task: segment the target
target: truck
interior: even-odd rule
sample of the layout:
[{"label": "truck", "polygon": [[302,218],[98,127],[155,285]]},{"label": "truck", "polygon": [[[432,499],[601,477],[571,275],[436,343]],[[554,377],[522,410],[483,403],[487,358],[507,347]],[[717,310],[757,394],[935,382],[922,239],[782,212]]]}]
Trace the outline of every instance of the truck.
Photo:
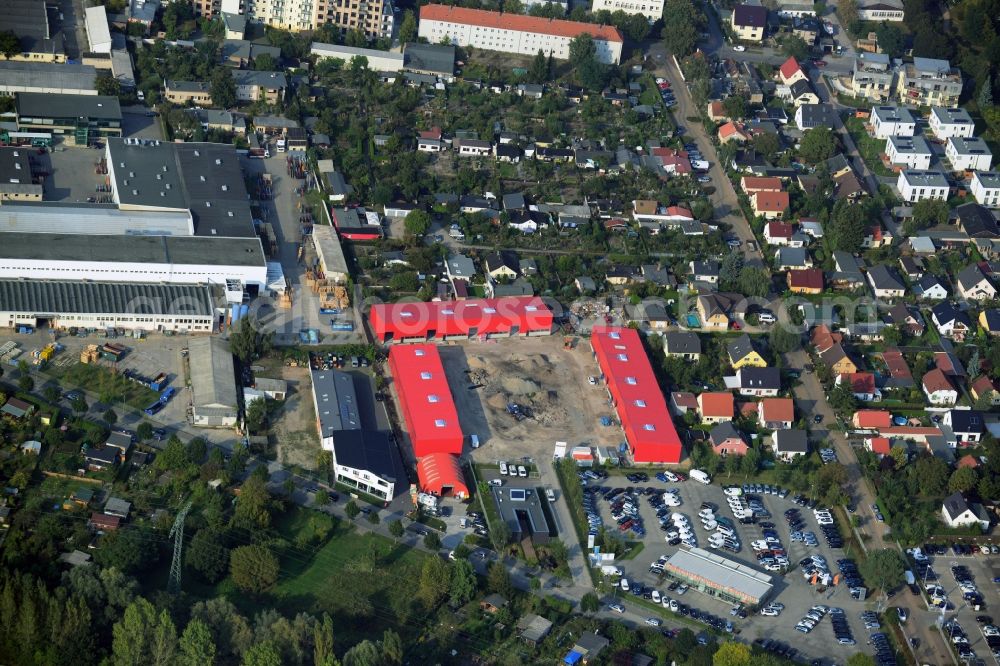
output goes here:
[{"label": "truck", "polygon": [[690,478],[707,485],[711,483],[711,479],[707,473],[702,470],[696,469],[690,471],[689,476]]},{"label": "truck", "polygon": [[696,171],[704,172],[709,170],[710,166],[709,162],[705,160],[693,160],[691,163],[692,168]]},{"label": "truck", "polygon": [[605,576],[622,576],[623,574],[622,570],[617,567],[609,565],[601,565],[601,573]]}]

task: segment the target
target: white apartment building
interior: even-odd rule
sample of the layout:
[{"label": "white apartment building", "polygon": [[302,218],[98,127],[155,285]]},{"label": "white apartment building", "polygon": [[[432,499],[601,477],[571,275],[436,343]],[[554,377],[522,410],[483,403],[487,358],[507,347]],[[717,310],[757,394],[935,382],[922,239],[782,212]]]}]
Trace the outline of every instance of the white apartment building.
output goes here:
[{"label": "white apartment building", "polygon": [[852,87],[855,96],[878,102],[886,102],[892,96],[895,73],[888,55],[862,52],[855,60],[852,77]]},{"label": "white apartment building", "polygon": [[930,168],[932,152],[926,140],[921,136],[890,136],[886,143],[886,154],[892,164],[906,167],[910,169],[926,170]]},{"label": "white apartment building", "polygon": [[319,26],[329,23],[345,31],[354,29],[362,31],[369,38],[392,37],[394,26],[394,10],[390,0],[221,0],[194,0],[194,9],[198,15],[208,18],[218,17],[222,13],[244,16],[247,20],[286,30],[298,31],[305,30],[316,30]]},{"label": "white apartment building", "polygon": [[916,120],[910,110],[904,107],[892,106],[876,106],[871,109],[870,120],[873,136],[878,139],[888,139],[892,137],[914,137]]},{"label": "white apartment building", "polygon": [[930,171],[907,169],[900,172],[897,182],[897,187],[903,200],[912,204],[923,199],[947,200],[950,187],[945,175],[939,171]]},{"label": "white apartment building", "polygon": [[961,108],[937,107],[932,107],[929,119],[929,125],[936,138],[943,140],[953,137],[973,137],[975,126],[973,120],[967,111]]},{"label": "white apartment building", "polygon": [[605,64],[619,64],[623,45],[623,37],[615,27],[569,21],[432,4],[420,8],[419,36],[434,44],[447,40],[456,46],[470,46],[487,50],[534,56],[540,50],[554,58],[568,59],[570,42],[579,35],[587,33],[593,37],[598,59]]},{"label": "white apartment building", "polygon": [[622,11],[628,14],[640,14],[645,17],[652,23],[661,18],[664,4],[663,0],[593,0],[592,7],[593,12],[604,10],[611,12]]},{"label": "white apartment building", "polygon": [[992,153],[984,140],[978,137],[952,137],[947,140],[945,154],[952,166],[953,171],[989,171],[992,165]]},{"label": "white apartment building", "polygon": [[982,205],[991,208],[1000,208],[1000,173],[996,172],[988,172],[978,171],[973,174],[971,182],[971,191],[977,202]]},{"label": "white apartment building", "polygon": [[876,23],[884,21],[893,22],[899,22],[903,21],[905,16],[903,4],[901,0],[861,0],[858,4],[858,16],[860,20],[876,22]]}]

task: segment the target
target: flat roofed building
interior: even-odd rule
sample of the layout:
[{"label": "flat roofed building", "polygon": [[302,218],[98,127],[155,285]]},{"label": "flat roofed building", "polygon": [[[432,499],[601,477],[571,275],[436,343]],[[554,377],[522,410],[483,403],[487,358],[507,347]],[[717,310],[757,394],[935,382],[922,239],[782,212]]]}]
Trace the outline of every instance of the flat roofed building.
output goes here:
[{"label": "flat roofed building", "polygon": [[106,9],[102,4],[85,8],[85,27],[89,52],[96,53],[110,54],[112,47],[112,42]]},{"label": "flat roofed building", "polygon": [[404,57],[402,53],[322,43],[313,41],[310,52],[320,60],[325,59],[338,59],[343,61],[348,67],[354,57],[362,57],[367,60],[368,68],[374,71],[398,72],[403,69]]},{"label": "flat roofed building", "polygon": [[945,154],[951,164],[953,171],[989,171],[992,165],[992,153],[986,142],[978,137],[950,137],[946,143]]},{"label": "flat roofed building", "polygon": [[773,590],[772,577],[733,560],[709,552],[699,548],[679,549],[667,561],[664,568],[668,577],[685,582],[699,591],[722,599],[731,603],[740,603],[755,607],[760,606],[769,596]]},{"label": "flat roofed building", "polygon": [[889,56],[885,54],[880,54],[861,52],[855,60],[852,76],[852,86],[855,96],[878,102],[887,101],[894,93],[893,83],[895,76]]},{"label": "flat roofed building", "polygon": [[322,448],[328,451],[334,451],[334,440],[338,433],[350,430],[360,430],[362,426],[354,382],[350,374],[334,370],[314,371],[312,375],[313,399],[316,413]]},{"label": "flat roofed building", "polygon": [[203,283],[224,285],[231,280],[262,287],[266,284],[266,264],[260,239],[189,238],[160,236],[100,236],[68,234],[5,232],[0,243],[0,278],[46,279],[64,281],[83,280],[126,282]]},{"label": "flat roofed building", "polygon": [[122,114],[118,98],[96,95],[45,94],[30,92],[19,92],[14,95],[18,129],[22,131],[43,131],[68,134],[76,145],[86,145],[95,138],[110,137],[122,136]]},{"label": "flat roofed building", "polygon": [[256,238],[245,182],[235,147],[227,144],[203,143],[174,143],[137,139],[109,139],[105,153],[113,199],[123,211],[168,210],[190,211],[194,219],[196,236],[210,237]]},{"label": "flat roofed building", "polygon": [[871,109],[870,120],[874,137],[878,139],[888,139],[893,136],[900,137],[913,137],[915,132],[916,120],[911,111],[905,107],[893,106],[876,106]]},{"label": "flat roofed building", "polygon": [[928,143],[922,136],[908,136],[890,135],[886,143],[886,153],[891,163],[911,169],[925,170],[930,168],[932,152]]},{"label": "flat roofed building", "polygon": [[213,332],[215,316],[215,299],[209,286],[75,281],[49,281],[0,279],[0,326],[13,327],[20,325],[38,327],[41,323],[58,330],[74,327],[98,329],[115,328],[150,331]]},{"label": "flat roofed building", "polygon": [[454,80],[455,64],[455,49],[454,45],[432,44],[427,44],[412,42],[404,45],[403,50],[405,70],[418,73],[438,76],[448,81]]},{"label": "flat roofed building", "polygon": [[570,21],[433,4],[420,7],[419,35],[432,43],[440,43],[445,39],[458,46],[471,46],[488,50],[534,56],[540,50],[555,58],[568,59],[570,42],[581,34],[589,33],[595,42],[597,59],[604,63],[617,65],[620,61],[624,38],[615,27]]},{"label": "flat roofed building", "polygon": [[326,278],[341,283],[346,282],[349,276],[349,270],[340,240],[334,227],[327,225],[314,225],[312,239],[321,267]]},{"label": "flat roofed building", "polygon": [[986,172],[978,171],[973,174],[970,189],[977,202],[984,206],[991,208],[1000,208],[1000,173],[996,172]]},{"label": "flat roofed building", "polygon": [[950,187],[947,179],[941,171],[927,171],[911,169],[906,169],[900,172],[897,181],[897,188],[903,200],[911,203],[925,199],[947,200]]},{"label": "flat roofed building", "polygon": [[539,493],[539,488],[522,488],[509,485],[500,487],[491,487],[492,496],[501,518],[506,524],[514,540],[519,541],[529,536],[534,544],[543,544],[557,536],[557,530],[550,522],[542,504],[545,500]]},{"label": "flat roofed building", "polygon": [[[0,202],[17,201],[41,201],[43,197],[43,186],[39,183],[35,183],[32,174],[32,166],[30,155],[35,151],[22,148],[0,148]],[[7,210],[7,206],[1,206],[0,214]],[[4,225],[0,220],[0,230]]]},{"label": "flat roofed building", "polygon": [[634,462],[641,464],[656,463],[679,463],[682,455],[682,445],[650,363],[637,332],[629,328],[597,326],[592,331],[591,344],[596,358],[607,383],[608,389],[622,425]]},{"label": "flat roofed building", "polygon": [[606,10],[612,13],[617,11],[621,11],[627,14],[638,14],[644,16],[651,24],[662,18],[664,5],[663,0],[593,0],[591,12],[597,12],[601,10]]},{"label": "flat roofed building", "polygon": [[405,423],[417,458],[433,453],[462,454],[463,436],[453,398],[437,347],[429,344],[395,345],[389,352],[389,366]]},{"label": "flat roofed building", "polygon": [[0,0],[0,31],[10,31],[18,38],[21,51],[9,59],[36,62],[49,62],[62,63],[66,61],[67,57],[63,35],[55,26],[58,10],[55,4],[50,7],[47,3],[36,0]]},{"label": "flat roofed building", "polygon": [[553,331],[553,312],[542,298],[528,296],[514,296],[492,299],[470,299],[454,302],[439,301],[373,305],[370,312],[370,319],[373,331],[380,342],[511,337],[519,335],[547,335]]},{"label": "flat roofed building", "polygon": [[953,137],[973,137],[975,130],[975,124],[967,110],[959,107],[952,107],[936,106],[931,108],[928,123],[936,138],[943,140]]},{"label": "flat roofed building", "polygon": [[16,93],[61,94],[97,96],[96,85],[97,69],[89,65],[63,64],[40,62],[0,61],[0,96],[12,96]]},{"label": "flat roofed building", "polygon": [[[108,235],[165,236],[194,236],[193,216],[187,211],[134,211],[122,210],[113,205],[83,205],[74,203],[42,202],[40,194],[37,200],[25,202],[10,203],[0,206],[0,234],[11,232],[53,234]],[[0,182],[0,200],[4,199],[2,192],[12,181],[8,179]],[[1,149],[0,156],[6,151],[11,149]],[[25,153],[25,149],[13,149]],[[4,170],[0,164],[0,174]]]},{"label": "flat roofed building", "polygon": [[915,57],[912,63],[904,64],[899,70],[897,80],[897,93],[900,103],[916,106],[941,106],[952,107],[957,105],[963,85],[961,72],[957,68],[953,68],[947,60]]},{"label": "flat roofed building", "polygon": [[203,427],[232,427],[237,424],[239,413],[239,405],[235,380],[234,360],[226,342],[217,337],[193,337],[188,341],[191,387],[191,420],[193,425]]}]

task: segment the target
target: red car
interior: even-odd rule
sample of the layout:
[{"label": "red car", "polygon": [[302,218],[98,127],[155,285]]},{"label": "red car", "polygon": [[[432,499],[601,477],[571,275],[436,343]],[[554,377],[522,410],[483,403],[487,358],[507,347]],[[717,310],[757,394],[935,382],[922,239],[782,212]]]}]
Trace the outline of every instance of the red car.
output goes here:
[{"label": "red car", "polygon": [[731,323],[731,328],[734,330],[741,330],[741,324],[738,322],[734,321],[732,322]]},{"label": "red car", "polygon": [[822,60],[814,60],[813,62],[814,66],[819,67],[824,67],[827,65],[826,61]]},{"label": "red car", "polygon": [[662,90],[666,90],[670,88],[670,83],[665,81],[659,84],[658,85],[659,89]]}]

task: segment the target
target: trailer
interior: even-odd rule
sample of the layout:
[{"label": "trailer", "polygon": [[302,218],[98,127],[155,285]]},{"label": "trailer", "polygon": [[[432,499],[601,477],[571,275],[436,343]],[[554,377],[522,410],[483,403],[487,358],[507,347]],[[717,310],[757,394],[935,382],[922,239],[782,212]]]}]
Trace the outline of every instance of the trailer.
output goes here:
[{"label": "trailer", "polygon": [[354,331],[354,322],[331,322],[331,326],[332,330],[337,331]]}]

